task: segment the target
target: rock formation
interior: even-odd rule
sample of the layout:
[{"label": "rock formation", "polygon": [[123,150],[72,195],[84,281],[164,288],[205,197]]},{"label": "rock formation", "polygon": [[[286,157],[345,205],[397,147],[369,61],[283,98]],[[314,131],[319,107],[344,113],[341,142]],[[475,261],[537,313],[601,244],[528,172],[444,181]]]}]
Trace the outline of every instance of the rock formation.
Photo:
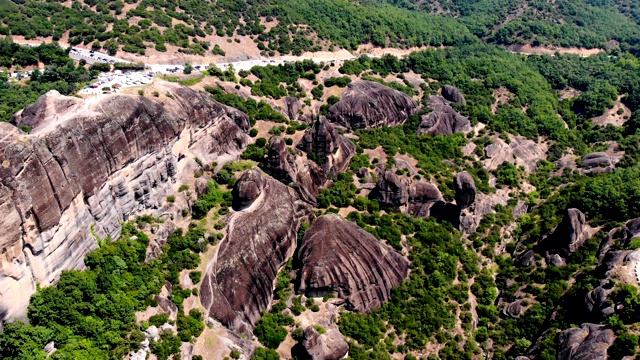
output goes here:
[{"label": "rock formation", "polygon": [[401,283],[408,275],[408,261],[399,254],[353,223],[335,214],[321,216],[315,220],[305,234],[298,255],[301,265],[298,291],[309,296],[320,297],[333,292],[346,301],[346,308],[360,312],[367,313],[380,306],[390,297],[391,289]]},{"label": "rock formation", "polygon": [[537,162],[542,159],[546,159],[546,154],[547,146],[542,144],[538,144],[533,141],[520,136],[516,136],[508,135],[510,140],[508,144],[497,135],[490,138],[494,143],[485,147],[485,154],[487,158],[482,162],[487,170],[494,170],[505,161],[510,162],[518,166],[523,166],[529,172],[535,171]]},{"label": "rock formation", "polygon": [[100,237],[119,237],[121,221],[144,209],[156,209],[160,200],[174,193],[177,179],[184,175],[185,165],[196,156],[202,159],[232,158],[240,153],[248,141],[249,120],[246,115],[179,85],[165,83],[163,90],[172,93],[175,99],[164,104],[139,96],[110,95],[95,99],[84,100],[63,96],[53,90],[45,94],[37,102],[14,115],[10,121],[17,126],[30,126],[31,134],[25,134],[9,123],[0,123],[0,211],[3,215],[0,219],[0,246],[2,250],[0,284],[0,307],[7,309],[6,317],[24,316],[29,297],[35,290],[36,283],[46,286],[56,281],[62,270],[84,268],[83,257],[98,245],[90,230]]},{"label": "rock formation", "polygon": [[294,97],[285,97],[284,99],[284,103],[286,111],[286,115],[289,119],[290,120],[295,120],[299,117],[299,113],[302,107],[299,99]]},{"label": "rock formation", "polygon": [[607,292],[602,286],[598,286],[593,290],[587,293],[585,297],[585,304],[587,313],[593,315],[598,320],[602,320],[614,314],[615,312],[611,303],[608,299]]},{"label": "rock formation", "polygon": [[442,97],[447,100],[453,102],[461,103],[462,104],[466,104],[466,102],[465,98],[463,94],[458,88],[451,85],[444,85],[442,89]]},{"label": "rock formation", "polygon": [[264,176],[257,170],[249,170],[242,175],[236,183],[233,190],[233,212],[229,216],[225,239],[221,241],[217,254],[209,262],[201,285],[200,296],[201,302],[207,311],[207,316],[215,318],[231,329],[241,332],[251,331],[262,312],[268,309],[273,296],[273,285],[279,270],[291,257],[295,248],[298,228],[307,211],[299,202],[294,190],[278,181]]},{"label": "rock formation", "polygon": [[589,174],[605,172],[612,172],[615,168],[615,163],[620,160],[618,158],[614,158],[609,154],[605,152],[596,152],[582,156],[582,163],[581,167],[584,174]]},{"label": "rock formation", "polygon": [[339,134],[334,127],[324,116],[320,116],[316,122],[306,131],[297,148],[307,153],[309,157],[314,157],[317,163],[323,167],[325,176],[332,175],[334,176],[341,172],[345,171],[348,167],[351,159],[356,153],[355,145],[350,140]]},{"label": "rock formation", "polygon": [[430,210],[436,203],[443,202],[444,200],[440,191],[435,185],[422,181],[416,181],[411,184],[408,189],[408,203],[406,213],[410,214],[416,217],[425,217],[430,216]]},{"label": "rock formation", "polygon": [[357,81],[349,84],[347,90],[342,96],[341,100],[329,108],[328,117],[331,121],[352,129],[372,128],[386,126],[393,126],[402,124],[411,116],[417,113],[420,108],[419,104],[407,95],[399,91],[375,82],[367,81]]},{"label": "rock formation", "polygon": [[369,197],[378,201],[382,205],[398,209],[407,203],[409,199],[408,185],[399,178],[393,171],[388,170],[379,172],[378,180],[375,187],[370,193]]},{"label": "rock formation", "polygon": [[421,120],[417,131],[418,135],[449,135],[460,132],[468,132],[471,130],[470,121],[451,107],[450,102],[439,96],[429,96],[427,107],[431,111],[421,117]]},{"label": "rock formation", "polygon": [[523,300],[517,300],[515,301],[510,303],[506,305],[503,309],[503,314],[506,316],[513,318],[518,318],[526,309],[522,304]]},{"label": "rock formation", "polygon": [[542,245],[546,250],[546,259],[557,266],[562,265],[558,257],[566,259],[572,254],[578,251],[583,244],[590,236],[584,215],[580,210],[573,208],[569,208],[566,212],[561,222],[549,237],[544,240]]},{"label": "rock formation", "polygon": [[303,353],[298,357],[307,360],[338,360],[343,358],[348,354],[349,347],[343,336],[336,327],[334,328],[326,329],[326,333],[322,334],[310,326],[305,329],[302,342]]},{"label": "rock formation", "polygon": [[573,328],[565,330],[559,334],[559,344],[557,360],[594,360],[607,359],[607,350],[613,343],[615,339],[614,333],[611,329],[607,329],[603,326],[589,323],[585,323],[579,328]]},{"label": "rock formation", "polygon": [[470,206],[475,202],[476,192],[475,182],[472,176],[468,172],[465,171],[455,174],[454,185],[456,204],[462,209],[468,208]]}]

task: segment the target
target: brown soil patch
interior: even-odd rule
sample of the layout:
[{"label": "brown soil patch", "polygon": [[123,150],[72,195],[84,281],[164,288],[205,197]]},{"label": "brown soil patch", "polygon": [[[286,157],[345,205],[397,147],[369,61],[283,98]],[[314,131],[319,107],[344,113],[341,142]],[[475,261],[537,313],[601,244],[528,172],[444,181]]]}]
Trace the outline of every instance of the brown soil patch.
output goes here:
[{"label": "brown soil patch", "polygon": [[546,46],[533,46],[529,44],[524,45],[511,45],[507,47],[507,51],[529,55],[554,55],[555,53],[566,54],[570,54],[579,55],[585,57],[598,54],[606,50],[599,48],[591,49],[571,47],[566,48]]},{"label": "brown soil patch", "polygon": [[620,96],[616,101],[614,105],[611,109],[606,110],[604,114],[592,119],[592,122],[597,125],[605,126],[609,124],[620,127],[631,117],[631,112],[629,108],[621,102],[622,96]]},{"label": "brown soil patch", "polygon": [[373,159],[378,159],[380,164],[381,163],[386,163],[387,159],[387,155],[384,150],[381,146],[378,147],[374,149],[365,149],[362,153],[369,156],[370,161],[373,161]]}]

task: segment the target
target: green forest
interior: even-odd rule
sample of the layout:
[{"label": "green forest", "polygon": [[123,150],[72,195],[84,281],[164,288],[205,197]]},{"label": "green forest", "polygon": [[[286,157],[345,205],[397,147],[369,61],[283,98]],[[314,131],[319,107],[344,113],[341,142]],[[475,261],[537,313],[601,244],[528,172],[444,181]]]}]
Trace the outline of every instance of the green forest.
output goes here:
[{"label": "green forest", "polygon": [[[159,359],[178,359],[181,343],[194,343],[206,329],[205,314],[197,310],[182,311],[185,299],[195,300],[202,277],[200,258],[224,239],[222,216],[231,212],[232,190],[240,173],[255,166],[270,173],[270,136],[282,136],[289,154],[313,169],[327,165],[325,159],[296,147],[317,115],[327,115],[350,85],[359,80],[375,81],[404,93],[419,103],[420,111],[397,126],[337,131],[355,144],[355,154],[343,172],[331,175],[310,202],[312,216],[300,226],[299,243],[316,215],[339,213],[409,260],[410,276],[392,291],[388,302],[367,314],[340,309],[336,324],[348,343],[350,359],[512,359],[524,355],[546,360],[558,359],[562,332],[585,323],[599,324],[616,334],[607,354],[613,359],[639,355],[640,294],[637,286],[603,274],[598,253],[610,232],[640,215],[640,3],[636,1],[558,0],[554,2],[514,0],[443,1],[385,0],[220,0],[212,3],[195,0],[86,0],[78,1],[0,0],[0,69],[0,94],[0,121],[4,121],[51,89],[72,96],[98,76],[100,67],[69,59],[69,50],[52,43],[66,38],[71,46],[83,44],[115,55],[120,51],[145,55],[150,48],[166,53],[168,44],[185,54],[222,54],[221,48],[210,43],[211,36],[254,41],[264,57],[342,48],[353,51],[363,44],[393,48],[426,47],[402,57],[362,55],[340,63],[303,61],[257,67],[237,72],[211,67],[198,78],[204,95],[247,114],[252,128],[247,130],[249,143],[237,162],[204,164],[196,157],[193,177],[207,184],[182,210],[185,227],[170,234],[158,258],[146,261],[150,229],[164,221],[145,215],[123,223],[120,239],[96,239],[97,248],[85,257],[86,270],[64,271],[55,286],[39,287],[31,299],[26,321],[6,322],[0,335],[0,359],[119,359],[140,348],[146,328],[170,323],[177,332],[164,332],[149,350]],[[470,233],[461,232],[459,223],[446,216],[419,218],[373,199],[362,184],[373,187],[381,170],[388,170],[408,182],[423,181],[437,186],[447,207],[455,200],[454,174],[466,170],[474,180],[478,199],[496,197]],[[254,354],[231,351],[230,358],[279,359],[283,347],[304,342],[302,319],[312,319],[336,294],[314,299],[296,293],[299,264],[290,260],[276,277],[273,301],[254,326]],[[444,84],[457,87],[466,101],[446,104],[468,120],[473,131],[443,135],[417,135],[424,115],[430,113],[429,97],[443,95]],[[571,207],[582,211],[592,236],[560,265],[547,261],[545,243]],[[492,168],[488,149],[502,144],[507,151],[521,144],[542,149],[544,155],[525,165],[511,158]],[[588,57],[568,54],[527,55],[510,52],[504,47],[520,45],[597,48],[604,51]],[[139,323],[134,314],[159,304],[156,297],[167,283],[174,289],[168,299],[180,310],[175,320],[162,313]],[[583,309],[584,297],[599,286],[604,287],[615,314],[603,318]],[[585,154],[606,153],[619,159],[603,171],[584,171]],[[640,248],[637,237],[624,244],[614,230],[612,249],[627,252]],[[504,308],[518,300],[525,309],[519,317],[505,315]],[[281,106],[286,101],[300,102],[296,121]],[[23,79],[11,78],[11,72],[45,66]],[[38,47],[19,46],[11,37],[43,41]],[[195,287],[181,288],[179,273],[187,272]],[[620,124],[599,125],[597,119],[615,114]],[[166,200],[171,203],[191,189],[184,185]],[[43,346],[53,340],[57,350],[48,357]],[[529,265],[522,265],[523,255],[533,254]],[[400,164],[400,157],[412,159],[410,166]],[[315,323],[318,334],[327,330]]]}]

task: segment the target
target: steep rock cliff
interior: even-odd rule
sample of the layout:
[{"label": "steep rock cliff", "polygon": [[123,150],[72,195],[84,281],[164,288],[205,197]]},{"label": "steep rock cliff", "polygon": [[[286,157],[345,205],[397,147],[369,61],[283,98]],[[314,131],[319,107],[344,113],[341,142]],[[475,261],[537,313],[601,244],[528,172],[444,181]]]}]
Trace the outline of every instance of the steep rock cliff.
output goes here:
[{"label": "steep rock cliff", "polygon": [[348,309],[367,313],[379,307],[389,299],[392,288],[399,285],[408,275],[408,261],[395,251],[380,242],[372,235],[353,223],[334,214],[320,216],[315,220],[305,234],[298,255],[302,267],[300,273],[298,291],[309,296],[322,296],[334,292],[345,301]]},{"label": "steep rock cliff", "polygon": [[305,207],[298,199],[293,189],[272,178],[264,176],[257,170],[249,170],[243,174],[233,188],[233,212],[229,215],[226,235],[213,258],[209,261],[201,287],[200,299],[209,316],[215,318],[231,329],[241,332],[251,331],[263,311],[268,310],[273,296],[274,281],[280,268],[290,259],[295,249],[298,228],[307,211]]},{"label": "steep rock cliff", "polygon": [[205,159],[213,159],[222,156],[237,156],[248,141],[248,117],[242,113],[220,104],[207,96],[173,84],[160,84],[176,99],[165,104],[138,96],[111,95],[84,100],[62,96],[54,91],[45,94],[37,102],[14,115],[10,122],[18,126],[30,126],[30,134],[23,133],[12,124],[0,123],[0,210],[4,216],[0,218],[0,247],[2,251],[0,275],[0,307],[8,318],[23,316],[36,283],[46,286],[56,281],[62,270],[84,268],[83,257],[98,245],[94,236],[115,238],[119,236],[121,221],[141,211],[157,209],[160,200],[173,193],[178,179],[186,174],[185,163],[195,156]]}]

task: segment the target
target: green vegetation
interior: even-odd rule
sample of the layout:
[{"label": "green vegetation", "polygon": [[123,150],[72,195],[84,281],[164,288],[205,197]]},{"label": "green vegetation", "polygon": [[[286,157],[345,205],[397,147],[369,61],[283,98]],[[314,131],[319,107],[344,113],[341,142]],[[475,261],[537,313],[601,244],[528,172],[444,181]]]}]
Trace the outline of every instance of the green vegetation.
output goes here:
[{"label": "green vegetation", "polygon": [[[155,304],[154,296],[160,292],[160,288],[168,281],[174,284],[174,294],[180,291],[177,279],[180,270],[195,268],[199,262],[198,252],[203,250],[197,242],[203,231],[193,227],[184,235],[179,231],[170,236],[159,258],[145,262],[146,250],[150,239],[132,223],[124,223],[120,239],[113,241],[101,241],[99,248],[85,257],[86,271],[64,271],[56,285],[40,289],[32,296],[28,313],[29,325],[18,322],[5,324],[5,330],[0,336],[0,355],[7,359],[24,359],[45,358],[44,345],[53,340],[58,348],[52,359],[120,359],[132,350],[137,350],[144,336],[133,314]],[[178,338],[165,333],[159,342],[151,344],[152,352],[164,359],[177,352],[182,341],[188,341],[194,336],[198,336],[204,328],[202,314],[193,309],[188,316],[178,315]],[[168,321],[167,315],[157,315],[149,319],[149,323],[158,326]],[[182,299],[176,304],[181,306]]]},{"label": "green vegetation", "polygon": [[9,38],[0,39],[0,67],[24,66],[36,64],[42,62],[48,65],[43,71],[34,70],[24,86],[9,80],[8,74],[0,72],[0,121],[7,121],[17,111],[36,101],[39,96],[51,90],[56,90],[64,95],[70,95],[75,93],[83,83],[87,82],[98,75],[97,70],[88,71],[82,66],[75,66],[65,50],[56,45],[41,45],[37,47],[23,47],[16,44]]}]

